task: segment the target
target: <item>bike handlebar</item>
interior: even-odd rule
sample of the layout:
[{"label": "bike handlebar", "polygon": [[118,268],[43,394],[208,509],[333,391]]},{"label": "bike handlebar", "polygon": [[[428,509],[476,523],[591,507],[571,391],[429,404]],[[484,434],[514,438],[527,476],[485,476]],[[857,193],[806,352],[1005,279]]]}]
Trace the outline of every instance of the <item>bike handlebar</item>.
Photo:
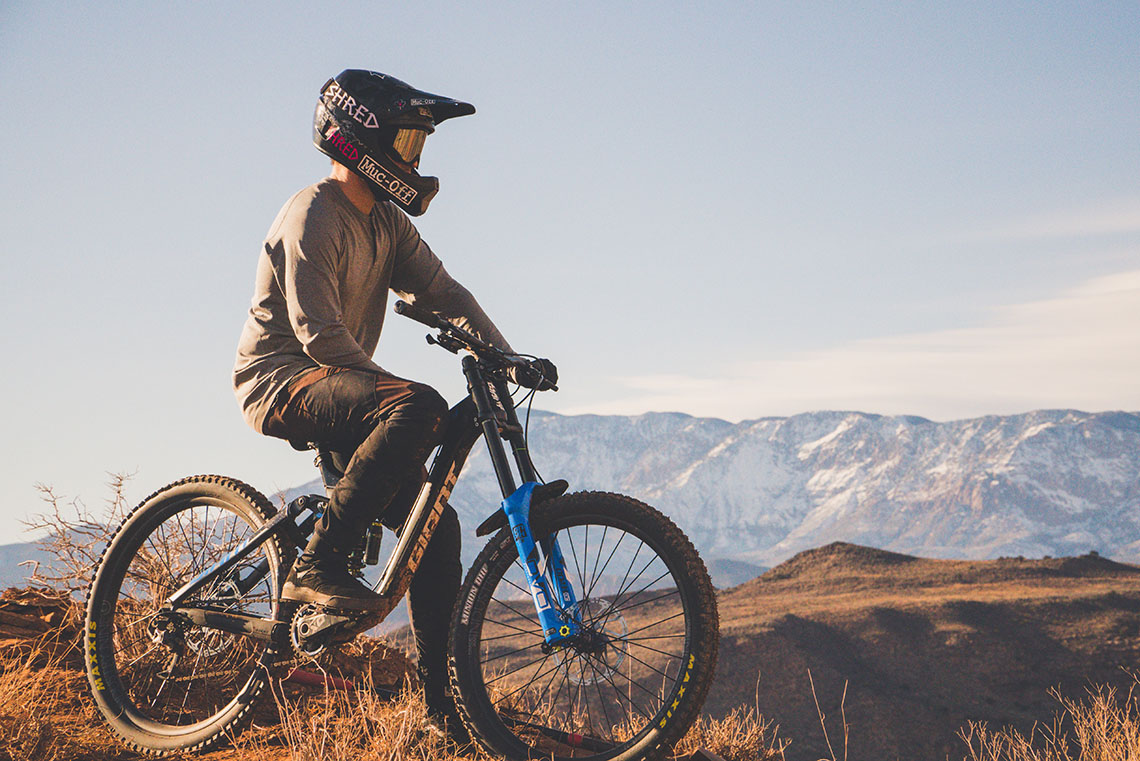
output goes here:
[{"label": "bike handlebar", "polygon": [[[516,361],[514,357],[488,344],[473,334],[445,320],[434,313],[399,299],[394,306],[395,312],[427,326],[441,331],[441,337],[446,334],[449,338],[460,341],[462,348],[466,348],[482,357],[493,357],[512,364]],[[450,348],[444,343],[445,348]]]},{"label": "bike handlebar", "polygon": [[394,305],[394,310],[396,313],[430,327],[445,330],[455,327],[432,312],[419,307],[415,306],[402,300],[397,300]]},{"label": "bike handlebar", "polygon": [[[430,311],[398,299],[393,306],[395,313],[440,331],[439,338],[428,335],[429,342],[438,344],[454,352],[461,348],[466,348],[484,360],[492,359],[504,365],[531,366],[528,358],[507,353],[485,342],[473,334],[447,321]],[[558,390],[555,385],[551,390]]]}]

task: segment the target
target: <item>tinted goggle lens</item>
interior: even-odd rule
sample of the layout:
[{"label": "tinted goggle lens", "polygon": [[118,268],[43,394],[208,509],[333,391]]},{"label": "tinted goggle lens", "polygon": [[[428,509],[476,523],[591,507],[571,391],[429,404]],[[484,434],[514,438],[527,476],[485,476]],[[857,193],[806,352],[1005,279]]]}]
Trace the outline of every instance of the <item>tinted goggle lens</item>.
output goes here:
[{"label": "tinted goggle lens", "polygon": [[420,157],[428,133],[421,129],[411,129],[405,128],[397,130],[393,142],[393,148],[403,161],[409,164],[416,164]]}]

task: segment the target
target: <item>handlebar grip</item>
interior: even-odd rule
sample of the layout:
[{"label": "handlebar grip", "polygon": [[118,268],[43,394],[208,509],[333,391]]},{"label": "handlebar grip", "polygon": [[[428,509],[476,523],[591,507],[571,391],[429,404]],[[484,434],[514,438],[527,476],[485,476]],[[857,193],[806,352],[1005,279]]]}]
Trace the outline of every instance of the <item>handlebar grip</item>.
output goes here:
[{"label": "handlebar grip", "polygon": [[396,313],[432,328],[442,328],[451,324],[443,320],[433,313],[423,308],[417,307],[402,300],[397,300],[394,305],[394,310]]}]

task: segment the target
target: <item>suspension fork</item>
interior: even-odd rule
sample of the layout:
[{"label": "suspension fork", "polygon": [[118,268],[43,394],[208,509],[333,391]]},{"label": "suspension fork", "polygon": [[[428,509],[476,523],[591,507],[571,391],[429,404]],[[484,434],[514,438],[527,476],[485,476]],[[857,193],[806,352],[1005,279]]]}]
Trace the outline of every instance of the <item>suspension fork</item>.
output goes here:
[{"label": "suspension fork", "polygon": [[[518,419],[505,382],[498,380],[487,382],[475,357],[467,356],[461,362],[471,398],[475,403],[478,422],[482,429],[492,463],[504,498],[501,505],[506,515],[547,645],[556,646],[576,636],[581,628],[573,590],[566,576],[564,558],[555,535],[548,535],[535,542],[530,525],[530,507],[534,489],[539,485],[537,473],[529,454],[523,429]],[[503,444],[504,439],[511,445],[511,452],[524,483],[516,488],[513,474],[509,466]]]}]

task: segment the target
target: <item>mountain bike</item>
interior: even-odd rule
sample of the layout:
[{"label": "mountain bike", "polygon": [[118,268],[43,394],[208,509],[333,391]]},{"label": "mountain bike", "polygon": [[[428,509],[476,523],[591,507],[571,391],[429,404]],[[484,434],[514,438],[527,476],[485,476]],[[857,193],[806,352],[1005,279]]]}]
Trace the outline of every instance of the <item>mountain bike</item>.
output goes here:
[{"label": "mountain bike", "polygon": [[[88,595],[85,632],[87,673],[96,704],[116,733],[135,749],[158,754],[203,748],[236,734],[250,722],[258,699],[283,670],[319,658],[380,622],[403,597],[473,445],[482,436],[503,496],[501,504],[476,531],[479,536],[493,535],[467,572],[452,619],[449,643],[450,683],[458,710],[473,739],[490,753],[507,758],[583,758],[626,761],[663,755],[698,717],[713,675],[719,638],[714,587],[693,545],[670,520],[652,507],[624,495],[586,491],[566,494],[566,481],[543,482],[529,454],[527,428],[516,408],[533,401],[533,389],[516,404],[509,391],[508,368],[530,366],[525,357],[505,354],[420,307],[397,301],[396,312],[433,328],[427,341],[459,355],[469,394],[451,409],[446,434],[375,587],[386,605],[365,617],[279,599],[281,584],[328,502],[324,495],[302,495],[278,511],[261,493],[236,479],[211,475],[192,476],[168,485],[148,497],[126,518],[103,553]],[[352,555],[355,567],[378,562],[380,525],[374,525]],[[342,475],[330,450],[312,442],[327,489]]]}]

